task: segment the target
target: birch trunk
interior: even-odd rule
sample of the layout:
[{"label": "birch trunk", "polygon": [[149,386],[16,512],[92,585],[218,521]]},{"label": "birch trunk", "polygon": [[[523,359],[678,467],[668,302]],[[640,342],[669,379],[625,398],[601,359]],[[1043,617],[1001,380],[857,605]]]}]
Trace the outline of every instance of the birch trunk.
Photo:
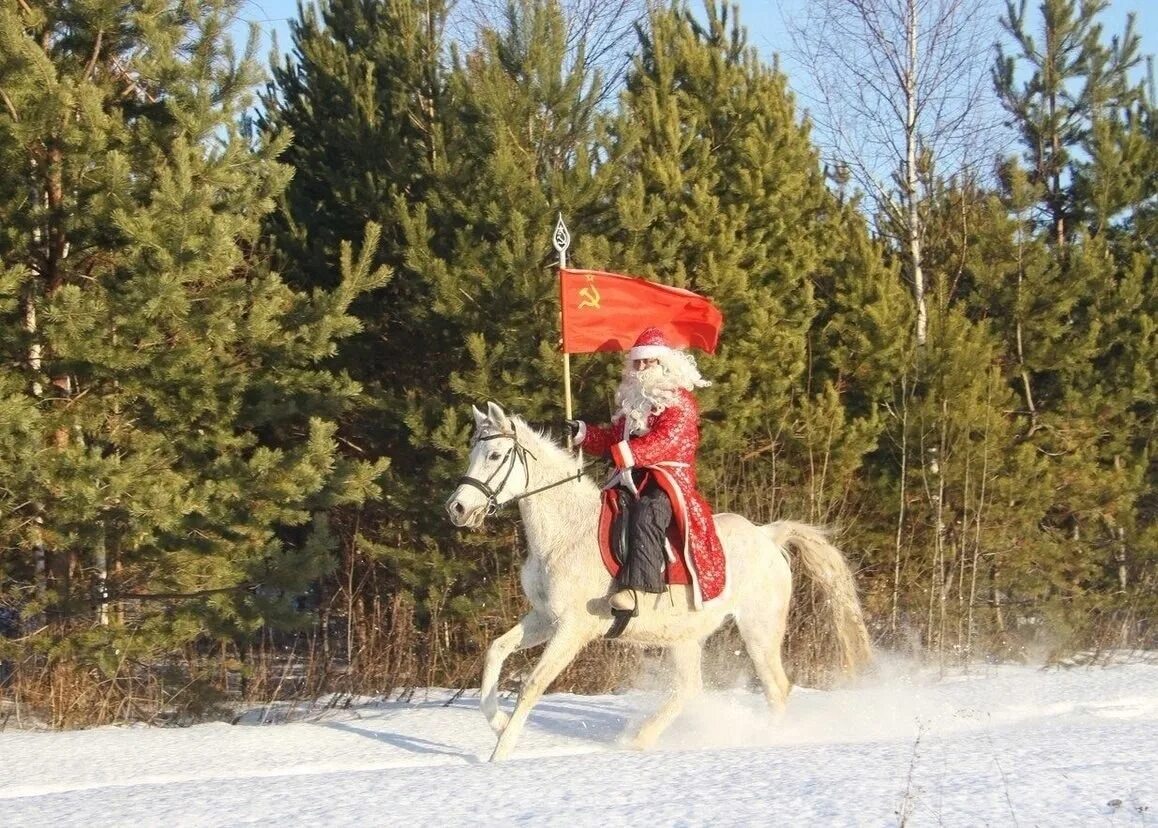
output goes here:
[{"label": "birch trunk", "polygon": [[925,345],[927,334],[927,311],[925,295],[925,281],[922,256],[922,240],[918,205],[919,191],[918,168],[919,141],[918,128],[918,97],[917,80],[919,35],[916,0],[908,0],[906,11],[906,30],[907,60],[902,82],[906,106],[904,130],[905,134],[905,155],[904,196],[906,215],[904,230],[907,236],[907,255],[916,309],[916,341],[919,346]]}]

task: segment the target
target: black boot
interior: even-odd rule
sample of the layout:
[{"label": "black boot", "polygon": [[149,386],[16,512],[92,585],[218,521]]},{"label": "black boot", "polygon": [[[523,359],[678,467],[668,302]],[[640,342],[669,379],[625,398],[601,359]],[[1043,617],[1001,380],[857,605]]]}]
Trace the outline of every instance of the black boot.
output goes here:
[{"label": "black boot", "polygon": [[630,551],[626,562],[619,572],[618,581],[621,588],[651,593],[662,593],[665,589],[664,574],[666,562],[665,540],[673,515],[671,503],[666,493],[653,479],[649,479],[642,489],[638,499],[633,502],[630,529]]}]

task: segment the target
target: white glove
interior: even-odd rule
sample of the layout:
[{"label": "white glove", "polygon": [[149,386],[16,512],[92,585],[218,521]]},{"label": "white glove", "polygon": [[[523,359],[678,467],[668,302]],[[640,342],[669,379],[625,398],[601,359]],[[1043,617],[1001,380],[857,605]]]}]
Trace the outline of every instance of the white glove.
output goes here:
[{"label": "white glove", "polygon": [[587,427],[584,421],[575,419],[565,420],[565,424],[570,434],[573,445],[581,445],[585,439],[587,431]]}]

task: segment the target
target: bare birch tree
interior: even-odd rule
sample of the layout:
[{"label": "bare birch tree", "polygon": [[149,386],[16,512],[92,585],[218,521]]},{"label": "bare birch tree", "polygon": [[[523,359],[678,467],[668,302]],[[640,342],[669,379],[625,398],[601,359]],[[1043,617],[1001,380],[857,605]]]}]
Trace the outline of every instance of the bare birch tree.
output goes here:
[{"label": "bare birch tree", "polygon": [[[560,7],[568,26],[567,46],[571,59],[581,62],[586,72],[599,71],[601,76],[599,100],[606,100],[618,89],[630,64],[637,44],[635,27],[648,17],[649,0],[554,0]],[[459,0],[451,14],[450,29],[452,38],[471,47],[479,32],[487,28],[502,28],[506,17],[518,6],[517,0]]]},{"label": "bare birch tree", "polygon": [[926,340],[928,276],[925,272],[920,204],[935,176],[946,178],[973,169],[994,154],[990,142],[999,119],[987,96],[990,47],[996,38],[997,13],[989,0],[813,0],[802,4],[787,24],[793,45],[791,56],[809,76],[813,88],[798,90],[809,106],[826,163],[837,175],[850,177],[863,192],[904,260],[916,307],[916,342],[922,346]]}]

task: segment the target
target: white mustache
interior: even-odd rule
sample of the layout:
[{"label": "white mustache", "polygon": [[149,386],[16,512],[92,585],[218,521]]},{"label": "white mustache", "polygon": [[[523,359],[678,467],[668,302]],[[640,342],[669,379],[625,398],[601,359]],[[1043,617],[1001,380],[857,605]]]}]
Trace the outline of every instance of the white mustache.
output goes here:
[{"label": "white mustache", "polygon": [[624,378],[617,393],[621,411],[626,418],[629,431],[640,431],[646,428],[648,418],[651,414],[660,412],[676,400],[678,387],[667,375],[662,366],[649,366],[639,371],[631,371]]}]

